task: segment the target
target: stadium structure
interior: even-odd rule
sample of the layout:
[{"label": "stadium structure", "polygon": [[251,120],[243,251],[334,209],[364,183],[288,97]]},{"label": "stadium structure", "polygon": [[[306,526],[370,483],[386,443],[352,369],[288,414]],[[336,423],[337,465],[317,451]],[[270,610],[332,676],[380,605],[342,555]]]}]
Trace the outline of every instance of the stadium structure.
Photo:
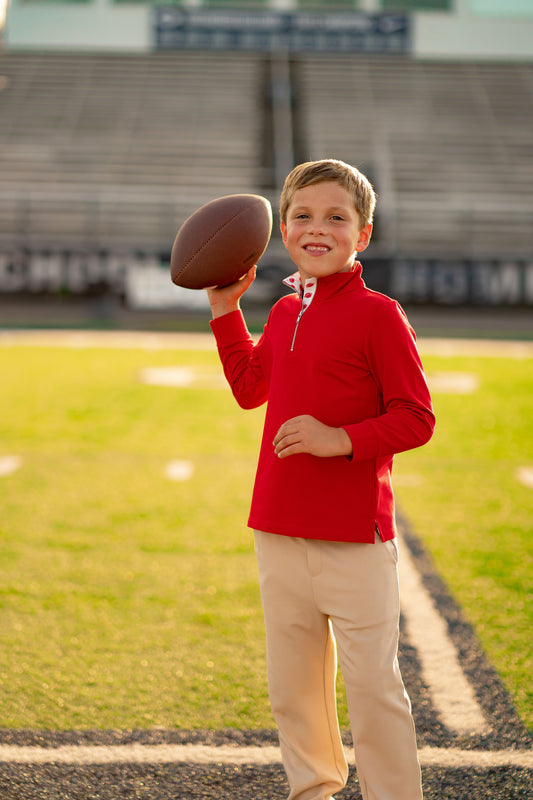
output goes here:
[{"label": "stadium structure", "polygon": [[[220,195],[244,192],[262,193],[276,206],[283,179],[294,163],[333,156],[356,164],[371,177],[379,196],[374,238],[364,260],[367,283],[408,303],[533,306],[533,4],[527,0],[348,0],[324,3],[311,0],[188,1],[168,3],[116,0],[9,0],[0,57],[0,293],[5,297],[111,294],[133,308],[173,308],[204,303],[203,295],[172,287],[168,279],[168,257],[177,228],[200,205]],[[256,302],[271,301],[279,291],[279,276],[290,268],[278,237],[273,237],[253,289]]]}]

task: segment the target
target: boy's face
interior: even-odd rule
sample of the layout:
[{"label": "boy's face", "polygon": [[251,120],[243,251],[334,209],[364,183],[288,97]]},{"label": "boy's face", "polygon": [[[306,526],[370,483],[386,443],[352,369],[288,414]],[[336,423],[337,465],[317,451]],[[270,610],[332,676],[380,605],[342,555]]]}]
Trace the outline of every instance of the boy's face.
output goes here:
[{"label": "boy's face", "polygon": [[340,272],[346,272],[352,269],[358,252],[364,250],[369,243],[372,227],[370,223],[361,229],[360,220],[351,195],[344,187],[333,181],[326,181],[297,189],[288,208],[286,223],[280,223],[284,245],[298,268],[303,282],[310,277],[322,277]]}]

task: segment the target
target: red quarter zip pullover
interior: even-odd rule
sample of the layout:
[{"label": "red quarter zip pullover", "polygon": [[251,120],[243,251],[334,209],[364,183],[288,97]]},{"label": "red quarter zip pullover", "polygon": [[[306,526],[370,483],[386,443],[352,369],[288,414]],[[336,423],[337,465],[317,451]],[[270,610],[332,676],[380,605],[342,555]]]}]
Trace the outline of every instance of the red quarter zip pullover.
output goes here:
[{"label": "red quarter zip pullover", "polygon": [[[226,376],[238,403],[245,409],[268,403],[249,520],[250,527],[275,534],[336,541],[374,542],[376,528],[384,541],[396,535],[391,474],[394,454],[423,445],[431,438],[435,422],[430,397],[413,332],[402,309],[394,300],[366,288],[361,276],[362,266],[357,263],[353,272],[336,274],[318,279],[315,295],[302,315],[302,302],[296,294],[281,298],[272,309],[259,342],[255,346],[239,310],[211,321]],[[280,425],[292,417],[309,414],[329,426],[344,427],[353,442],[353,457],[320,458],[306,453],[280,459],[275,455],[272,443]]]}]

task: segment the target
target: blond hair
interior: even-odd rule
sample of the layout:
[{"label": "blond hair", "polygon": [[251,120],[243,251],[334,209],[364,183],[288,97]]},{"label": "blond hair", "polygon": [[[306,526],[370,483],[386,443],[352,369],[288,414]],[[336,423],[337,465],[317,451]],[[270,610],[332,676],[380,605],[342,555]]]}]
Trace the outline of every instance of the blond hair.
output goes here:
[{"label": "blond hair", "polygon": [[290,172],[285,181],[280,200],[280,216],[281,222],[286,223],[288,209],[296,191],[307,186],[327,181],[333,181],[344,187],[352,196],[356,210],[359,216],[362,228],[372,221],[376,202],[376,194],[369,180],[356,168],[342,161],[334,159],[323,159],[303,163],[297,166]]}]

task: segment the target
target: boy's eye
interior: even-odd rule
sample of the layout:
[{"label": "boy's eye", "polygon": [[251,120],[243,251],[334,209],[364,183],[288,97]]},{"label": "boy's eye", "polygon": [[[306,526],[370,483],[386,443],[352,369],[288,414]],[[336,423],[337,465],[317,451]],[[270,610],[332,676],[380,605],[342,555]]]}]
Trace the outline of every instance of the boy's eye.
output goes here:
[{"label": "boy's eye", "polygon": [[332,220],[335,221],[343,221],[343,217],[340,215],[332,215]]}]

